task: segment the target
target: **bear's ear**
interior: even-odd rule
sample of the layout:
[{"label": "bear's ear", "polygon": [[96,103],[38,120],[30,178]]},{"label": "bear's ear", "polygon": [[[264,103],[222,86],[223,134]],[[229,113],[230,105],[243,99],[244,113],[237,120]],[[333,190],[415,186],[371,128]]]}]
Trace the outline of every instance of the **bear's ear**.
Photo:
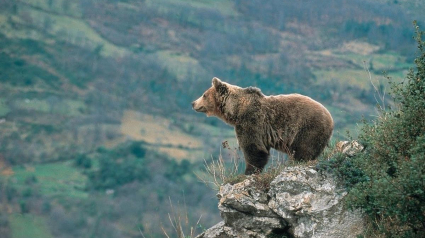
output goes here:
[{"label": "bear's ear", "polygon": [[227,93],[228,93],[228,89],[226,84],[224,83],[219,79],[215,77],[212,80],[212,84],[217,92],[220,94],[218,95],[223,95]]},{"label": "bear's ear", "polygon": [[215,76],[212,80],[212,85],[217,88],[218,87],[222,84],[222,81],[216,77]]}]

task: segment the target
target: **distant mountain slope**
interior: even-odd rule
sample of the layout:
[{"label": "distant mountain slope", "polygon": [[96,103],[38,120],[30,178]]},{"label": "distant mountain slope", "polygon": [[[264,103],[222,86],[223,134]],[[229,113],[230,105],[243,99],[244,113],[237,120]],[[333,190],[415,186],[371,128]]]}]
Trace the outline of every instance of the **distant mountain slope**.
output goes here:
[{"label": "distant mountain slope", "polygon": [[[0,2],[0,70],[1,98],[8,126],[13,122],[16,130],[5,129],[2,138],[13,138],[11,133],[41,126],[44,132],[64,139],[66,144],[85,134],[90,135],[98,129],[110,134],[119,133],[114,129],[105,129],[109,123],[120,123],[123,110],[131,109],[173,117],[190,111],[190,102],[209,86],[211,77],[216,76],[240,86],[258,86],[267,94],[299,92],[314,97],[329,107],[336,118],[337,131],[352,127],[362,114],[368,115],[372,113],[375,101],[366,66],[376,81],[384,69],[397,80],[409,66],[412,49],[411,17],[424,17],[415,10],[421,4],[407,1],[392,2],[363,0],[359,2],[336,0],[322,4],[312,0],[304,3],[275,1],[194,1],[152,0],[102,1],[87,0],[73,1],[25,0],[13,1],[9,0]],[[30,133],[30,137],[15,139],[4,147],[7,155],[17,142],[26,144],[38,140],[49,144],[50,158],[67,147],[56,141],[48,142],[49,138]],[[95,136],[84,137],[91,141],[89,148],[101,144],[106,140]],[[82,125],[106,124],[92,131]],[[67,113],[59,108],[75,107],[74,113]],[[214,123],[194,114],[192,118]],[[32,152],[40,156],[44,151]],[[34,115],[38,115],[36,120],[29,120]],[[82,146],[76,150],[88,150]],[[28,99],[30,103],[20,103]]]}]

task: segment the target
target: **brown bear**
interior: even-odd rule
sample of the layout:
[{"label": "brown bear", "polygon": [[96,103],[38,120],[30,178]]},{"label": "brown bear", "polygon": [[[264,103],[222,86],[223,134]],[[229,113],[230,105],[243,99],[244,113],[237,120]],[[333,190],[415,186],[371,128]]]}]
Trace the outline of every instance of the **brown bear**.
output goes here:
[{"label": "brown bear", "polygon": [[333,131],[333,120],[328,110],[321,104],[309,97],[298,94],[294,94],[270,96],[265,96],[260,89],[253,87],[244,88],[224,82],[214,77],[212,81],[212,86],[198,99],[191,103],[195,111],[205,113],[209,116],[216,116],[228,124],[234,126],[239,145],[243,152],[246,163],[245,175],[261,172],[267,163],[271,148],[284,152],[296,160],[312,160],[317,158],[328,143]]}]

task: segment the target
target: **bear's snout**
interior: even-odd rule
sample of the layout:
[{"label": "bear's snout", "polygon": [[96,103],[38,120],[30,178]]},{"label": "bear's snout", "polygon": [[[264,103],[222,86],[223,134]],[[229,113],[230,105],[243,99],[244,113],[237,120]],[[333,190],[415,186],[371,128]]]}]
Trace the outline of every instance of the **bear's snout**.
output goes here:
[{"label": "bear's snout", "polygon": [[196,102],[199,100],[194,100],[196,101],[192,102],[192,109],[198,112],[207,112],[207,111],[206,107],[201,104],[202,103]]}]

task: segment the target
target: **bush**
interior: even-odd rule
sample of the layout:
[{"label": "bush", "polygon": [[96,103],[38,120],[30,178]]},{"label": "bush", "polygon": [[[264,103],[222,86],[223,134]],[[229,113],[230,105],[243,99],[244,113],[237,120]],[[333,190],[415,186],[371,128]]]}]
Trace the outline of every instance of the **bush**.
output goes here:
[{"label": "bush", "polygon": [[351,158],[340,152],[334,152],[330,158],[326,159],[320,159],[319,163],[316,165],[316,169],[319,171],[327,172],[334,175],[343,186],[349,190],[351,188],[359,182],[363,182],[367,180],[367,178],[362,170],[354,164],[354,158]]},{"label": "bush", "polygon": [[29,213],[30,209],[29,211],[29,207],[27,201],[22,199],[22,200],[19,201],[19,204],[21,213],[26,214],[24,213]]},{"label": "bush", "polygon": [[114,188],[135,181],[142,181],[149,178],[150,174],[144,157],[138,157],[145,155],[145,148],[139,143],[135,142],[129,145],[125,145],[121,148],[114,150],[105,150],[107,149],[98,150],[100,153],[99,164],[99,168],[88,173],[89,177],[89,184],[92,188],[100,190]]},{"label": "bush", "polygon": [[419,53],[415,61],[416,69],[409,72],[405,81],[398,84],[392,84],[392,95],[397,107],[389,111],[381,110],[379,118],[370,124],[365,123],[359,136],[366,148],[365,152],[355,157],[353,161],[358,168],[362,170],[367,179],[354,185],[347,198],[348,205],[353,208],[360,208],[370,217],[373,224],[374,232],[383,234],[388,237],[425,237],[425,118],[425,44],[422,40],[423,33],[415,23]]},{"label": "bush", "polygon": [[75,166],[87,169],[90,169],[92,166],[92,160],[84,154],[78,154],[74,162]]},{"label": "bush", "polygon": [[165,177],[171,180],[178,180],[182,179],[185,174],[187,174],[191,173],[192,169],[191,164],[188,160],[185,159],[179,163],[174,160],[169,161],[168,166],[167,164],[167,169],[165,173]]},{"label": "bush", "polygon": [[132,154],[138,158],[142,158],[145,157],[146,153],[146,149],[143,147],[142,146],[143,143],[141,142],[136,142],[138,141],[134,142],[130,145],[130,150]]}]

